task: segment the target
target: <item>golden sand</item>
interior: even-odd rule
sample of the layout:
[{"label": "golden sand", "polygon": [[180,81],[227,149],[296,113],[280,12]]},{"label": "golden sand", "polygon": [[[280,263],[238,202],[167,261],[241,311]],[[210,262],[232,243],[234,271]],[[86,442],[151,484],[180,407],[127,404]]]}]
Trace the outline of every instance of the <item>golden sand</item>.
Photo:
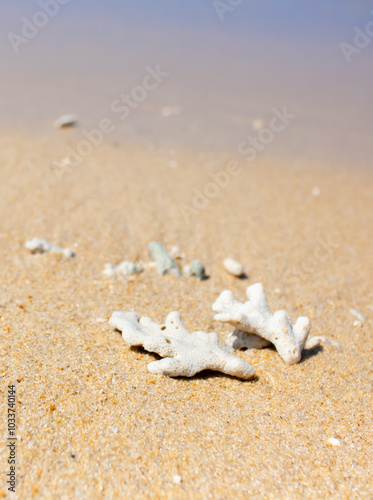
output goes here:
[{"label": "golden sand", "polygon": [[[180,204],[192,205],[193,189],[203,190],[212,179],[208,172],[225,170],[230,155],[188,153],[136,147],[123,149],[110,143],[97,149],[80,165],[59,179],[49,164],[64,157],[64,139],[20,137],[2,132],[0,158],[1,177],[0,198],[0,328],[1,334],[0,365],[3,408],[0,429],[6,443],[6,386],[17,378],[17,498],[22,499],[240,499],[248,498],[279,499],[372,498],[373,484],[372,445],[372,342],[373,310],[372,273],[373,182],[370,172],[338,169],[332,166],[299,164],[279,165],[274,161],[240,162],[243,168],[188,224],[181,215]],[[211,305],[223,289],[230,288],[239,300],[244,300],[248,284],[263,282],[271,309],[286,308],[294,321],[298,315],[309,315],[313,324],[311,335],[323,335],[342,344],[342,349],[330,346],[305,351],[301,364],[287,367],[273,349],[237,353],[256,368],[257,378],[247,382],[209,371],[191,379],[175,379],[149,374],[146,365],[156,357],[140,349],[129,349],[107,321],[113,310],[134,310],[161,323],[169,311],[178,310],[189,330],[217,331],[223,340],[232,328],[214,321]],[[159,277],[153,268],[130,279],[105,277],[102,273],[105,263],[126,260],[149,263],[147,244],[154,239],[170,247],[177,244],[187,257],[180,264],[202,259],[210,279],[202,282],[194,278]],[[69,260],[57,255],[32,256],[23,246],[26,239],[38,237],[75,250],[76,257]],[[239,281],[224,270],[222,262],[229,255],[244,265],[249,279]],[[1,474],[0,497],[12,498],[6,488],[7,452],[4,443],[0,452]],[[367,321],[357,324],[350,307],[365,315]],[[339,440],[337,445],[330,444],[330,437]],[[316,186],[321,194],[311,194]]]}]

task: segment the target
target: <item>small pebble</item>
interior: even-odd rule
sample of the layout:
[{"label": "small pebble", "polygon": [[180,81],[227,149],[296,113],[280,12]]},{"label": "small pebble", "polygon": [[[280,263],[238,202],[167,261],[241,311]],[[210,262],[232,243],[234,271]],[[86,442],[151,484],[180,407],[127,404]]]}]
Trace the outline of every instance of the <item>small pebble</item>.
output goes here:
[{"label": "small pebble", "polygon": [[78,121],[78,119],[77,115],[73,114],[68,114],[60,116],[56,121],[55,119],[54,126],[56,128],[63,128],[72,127],[76,125]]},{"label": "small pebble", "polygon": [[329,438],[328,441],[329,444],[333,446],[339,446],[341,445],[341,441],[339,439],[335,438]]},{"label": "small pebble", "polygon": [[50,243],[45,240],[38,238],[34,238],[25,242],[25,248],[29,250],[33,254],[59,253],[60,253],[67,257],[74,257],[75,253],[70,248],[64,249],[56,245]]},{"label": "small pebble", "polygon": [[252,126],[254,130],[259,130],[263,128],[264,126],[264,120],[260,118],[257,118],[252,121]]},{"label": "small pebble", "polygon": [[185,253],[181,252],[179,246],[174,246],[171,248],[170,255],[175,259],[185,259]]},{"label": "small pebble", "polygon": [[316,187],[315,186],[312,190],[312,194],[314,197],[318,197],[321,193],[321,192],[320,188]]},{"label": "small pebble", "polygon": [[181,484],[182,480],[181,476],[179,475],[174,475],[173,478],[173,482],[176,486],[177,485]]},{"label": "small pebble", "polygon": [[244,274],[244,269],[242,265],[238,262],[231,258],[228,258],[224,260],[223,265],[227,272],[233,275],[238,277]]},{"label": "small pebble", "polygon": [[366,320],[366,318],[358,311],[352,308],[350,309],[350,313],[354,316],[361,322],[365,322]]},{"label": "small pebble", "polygon": [[202,262],[198,260],[194,260],[190,265],[190,270],[189,272],[190,276],[198,277],[202,280],[206,278],[205,266]]}]

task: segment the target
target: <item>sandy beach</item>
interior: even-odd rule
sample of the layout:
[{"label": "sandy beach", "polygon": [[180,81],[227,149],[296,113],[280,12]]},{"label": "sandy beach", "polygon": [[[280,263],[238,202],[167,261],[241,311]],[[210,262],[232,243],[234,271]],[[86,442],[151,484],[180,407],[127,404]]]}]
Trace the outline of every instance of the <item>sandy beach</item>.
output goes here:
[{"label": "sandy beach", "polygon": [[[290,162],[285,164],[269,158],[248,162],[236,155],[183,151],[141,146],[122,147],[109,139],[81,163],[58,176],[50,164],[64,158],[66,145],[73,142],[69,132],[57,132],[46,137],[19,135],[9,130],[1,130],[0,245],[0,364],[2,402],[6,399],[8,384],[15,383],[17,395],[17,496],[6,490],[7,448],[0,448],[1,477],[0,497],[26,499],[177,499],[354,499],[373,498],[372,433],[372,334],[373,320],[372,263],[373,183],[371,170],[343,168],[324,163]],[[321,335],[340,344],[305,349],[301,363],[288,367],[273,349],[236,352],[256,368],[256,378],[247,382],[215,372],[204,372],[190,379],[157,376],[147,372],[147,364],[157,357],[139,348],[129,348],[107,321],[114,310],[136,311],[161,323],[170,311],[178,310],[189,331],[217,332],[223,341],[232,328],[215,321],[211,306],[222,290],[229,289],[243,302],[248,285],[263,282],[271,310],[286,309],[293,320],[304,314],[312,319],[312,335]],[[185,255],[180,267],[197,258],[204,262],[209,279],[204,281],[189,277],[159,276],[151,266],[147,245],[152,240],[162,242],[169,250],[176,244]],[[26,240],[36,236],[75,251],[76,256],[70,260],[57,255],[32,255],[23,247]],[[110,278],[101,274],[106,263],[117,264],[124,259],[142,263],[146,271],[130,278]],[[229,255],[244,264],[248,279],[235,279],[224,270],[222,262]],[[223,188],[206,187],[233,161],[240,167]],[[203,208],[195,210],[194,197],[206,191],[215,193]],[[0,434],[6,436],[6,412],[3,405]],[[351,307],[366,317],[362,323],[350,311]],[[194,212],[185,217],[185,207],[193,207]]]}]

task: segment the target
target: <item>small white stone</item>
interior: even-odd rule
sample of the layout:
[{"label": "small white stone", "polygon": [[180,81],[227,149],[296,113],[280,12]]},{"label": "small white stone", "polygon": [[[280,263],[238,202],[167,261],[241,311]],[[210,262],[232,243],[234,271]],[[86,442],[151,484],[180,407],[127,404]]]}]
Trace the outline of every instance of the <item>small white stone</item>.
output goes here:
[{"label": "small white stone", "polygon": [[179,475],[174,475],[173,478],[173,482],[176,486],[177,485],[181,484],[182,480],[181,476]]},{"label": "small white stone", "polygon": [[242,275],[244,273],[244,269],[243,267],[240,263],[235,260],[231,258],[226,258],[223,263],[224,267],[228,273],[238,277]]},{"label": "small white stone", "polygon": [[60,116],[56,121],[55,119],[54,126],[56,128],[63,128],[72,127],[76,125],[78,121],[78,116],[74,114],[67,114]]},{"label": "small white stone", "polygon": [[360,321],[356,320],[355,320],[353,324],[353,326],[357,327],[361,327],[362,325],[362,323]]},{"label": "small white stone", "polygon": [[312,194],[314,197],[318,197],[321,193],[321,191],[319,187],[314,187],[312,190]]},{"label": "small white stone", "polygon": [[362,323],[366,321],[366,318],[358,311],[352,308],[350,309],[350,313],[354,316]]},{"label": "small white stone", "polygon": [[172,168],[177,168],[178,166],[178,161],[174,160],[172,160],[169,162],[169,166]]},{"label": "small white stone", "polygon": [[339,439],[335,438],[329,438],[328,441],[329,444],[333,446],[341,446],[341,441]]}]

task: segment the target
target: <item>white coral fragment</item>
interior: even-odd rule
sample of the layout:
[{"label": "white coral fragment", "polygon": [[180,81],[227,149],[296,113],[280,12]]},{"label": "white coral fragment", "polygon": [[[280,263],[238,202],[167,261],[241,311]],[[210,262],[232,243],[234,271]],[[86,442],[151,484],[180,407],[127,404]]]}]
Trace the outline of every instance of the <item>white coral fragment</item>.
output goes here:
[{"label": "white coral fragment", "polygon": [[68,257],[72,257],[76,254],[70,248],[64,249],[61,247],[50,243],[42,239],[34,238],[25,242],[25,248],[29,250],[32,254],[40,253],[38,254],[53,253],[60,253]]},{"label": "white coral fragment", "polygon": [[156,353],[165,359],[152,362],[148,365],[148,370],[152,373],[166,375],[173,377],[180,376],[192,377],[200,371],[208,369],[218,371],[244,379],[250,379],[254,374],[254,368],[244,361],[237,357],[219,348],[217,333],[207,333],[200,331],[189,333],[184,326],[178,312],[172,312],[167,316],[165,325],[158,325],[147,317],[141,317],[137,312],[130,312],[116,311],[111,317],[109,323],[114,327],[122,332],[122,336],[126,343],[132,346],[143,346],[147,351]]},{"label": "white coral fragment", "polygon": [[[229,343],[235,348],[247,347],[252,348],[255,343],[260,344],[260,340],[256,339],[254,335],[274,345],[279,354],[286,363],[291,364],[298,363],[301,359],[301,355],[311,327],[310,320],[306,317],[299,317],[294,326],[285,310],[279,310],[272,314],[268,307],[262,283],[258,283],[248,287],[246,294],[249,300],[245,303],[241,303],[235,299],[230,291],[223,291],[211,308],[216,312],[215,319],[233,325],[237,329],[229,336]],[[261,347],[265,346],[262,341]]]},{"label": "white coral fragment", "polygon": [[231,258],[226,258],[223,263],[224,267],[228,273],[234,276],[239,277],[243,275],[244,273],[244,269],[242,265],[238,262],[235,260]]},{"label": "white coral fragment", "polygon": [[78,116],[74,114],[67,114],[61,116],[57,119],[54,122],[54,127],[59,129],[62,128],[72,127],[76,125],[78,121]]},{"label": "white coral fragment", "polygon": [[324,336],[315,336],[308,338],[308,339],[305,344],[305,348],[307,349],[311,349],[315,347],[317,347],[323,344],[324,344],[335,347],[342,350],[343,346],[339,342],[335,341]]},{"label": "white coral fragment", "polygon": [[104,269],[103,274],[107,276],[128,275],[136,274],[143,272],[143,268],[138,264],[128,261],[124,261],[117,265],[106,264]]}]

